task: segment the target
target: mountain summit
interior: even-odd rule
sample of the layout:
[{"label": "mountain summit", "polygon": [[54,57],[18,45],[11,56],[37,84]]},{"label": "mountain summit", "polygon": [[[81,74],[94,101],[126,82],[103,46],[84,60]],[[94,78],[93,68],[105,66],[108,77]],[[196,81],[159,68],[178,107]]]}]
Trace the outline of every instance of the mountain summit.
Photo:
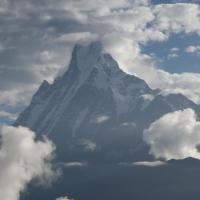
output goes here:
[{"label": "mountain summit", "polygon": [[126,73],[120,69],[116,61],[108,54],[104,53],[100,42],[94,42],[87,46],[76,45],[73,51],[71,61],[68,70],[62,76],[57,78],[52,85],[44,81],[32,99],[31,103],[25,111],[21,113],[14,126],[22,125],[30,128],[35,131],[38,135],[46,135],[54,141],[57,147],[57,153],[61,159],[70,161],[75,160],[117,160],[124,161],[137,159],[147,157],[147,148],[142,140],[142,135],[143,129],[148,127],[154,121],[163,115],[169,112],[190,107],[199,112],[198,106],[181,94],[172,94],[165,96],[158,94],[157,90],[152,90],[144,81],[137,77]]}]

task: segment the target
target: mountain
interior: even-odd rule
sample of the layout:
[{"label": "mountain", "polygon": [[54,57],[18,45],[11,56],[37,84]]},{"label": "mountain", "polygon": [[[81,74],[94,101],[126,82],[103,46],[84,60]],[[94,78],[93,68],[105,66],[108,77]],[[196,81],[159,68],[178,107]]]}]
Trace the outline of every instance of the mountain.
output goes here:
[{"label": "mountain", "polygon": [[154,121],[164,114],[177,110],[188,108],[192,108],[199,114],[199,107],[194,103],[181,94],[171,94],[164,96],[161,95],[159,90],[154,90],[149,87],[145,81],[135,76],[126,73],[121,69],[111,55],[104,53],[102,46],[100,42],[94,42],[87,46],[76,45],[73,51],[71,61],[67,71],[61,76],[55,79],[53,84],[44,81],[34,96],[29,106],[20,115],[14,125],[17,126],[22,125],[30,128],[36,132],[39,136],[46,135],[53,140],[57,147],[57,155],[60,160],[69,161],[85,160],[88,161],[103,162],[130,161],[148,158],[148,147],[142,142],[142,132],[146,128]]}]

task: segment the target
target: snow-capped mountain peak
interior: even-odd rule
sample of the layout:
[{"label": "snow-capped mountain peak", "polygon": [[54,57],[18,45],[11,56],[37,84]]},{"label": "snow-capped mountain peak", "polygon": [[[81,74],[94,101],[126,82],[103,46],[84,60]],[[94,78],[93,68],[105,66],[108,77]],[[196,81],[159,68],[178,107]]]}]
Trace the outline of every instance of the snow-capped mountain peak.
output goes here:
[{"label": "snow-capped mountain peak", "polygon": [[72,68],[72,69],[76,68],[78,71],[83,73],[84,72],[90,70],[91,67],[94,67],[98,59],[102,53],[103,49],[101,43],[99,42],[94,42],[87,46],[78,45],[80,44],[75,45],[74,49],[73,49],[71,62],[69,68],[69,69]]},{"label": "snow-capped mountain peak", "polygon": [[[150,123],[154,121],[166,113],[179,109],[190,107],[198,112],[198,106],[183,96],[179,95],[172,95],[166,96],[158,95],[157,90],[153,90],[147,85],[145,81],[135,76],[128,74],[121,70],[116,61],[108,54],[104,52],[100,42],[94,42],[87,46],[76,45],[73,51],[71,61],[67,71],[50,85],[47,81],[44,81],[34,96],[29,107],[21,114],[15,123],[16,126],[21,125],[29,127],[39,134],[47,134],[57,145],[58,150],[61,154],[65,153],[66,158],[70,151],[79,151],[74,146],[83,146],[80,141],[89,141],[95,144],[95,147],[102,149],[107,148],[117,152],[116,145],[122,145],[126,144],[124,148],[130,148],[129,152],[135,151],[141,145],[142,139],[141,133],[144,128],[148,127]],[[120,137],[123,133],[123,138]]]}]

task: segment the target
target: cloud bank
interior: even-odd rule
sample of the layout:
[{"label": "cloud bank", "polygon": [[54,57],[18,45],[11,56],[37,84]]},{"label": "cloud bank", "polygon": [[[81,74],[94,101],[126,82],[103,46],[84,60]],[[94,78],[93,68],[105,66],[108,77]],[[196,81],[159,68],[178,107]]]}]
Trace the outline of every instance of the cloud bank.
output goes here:
[{"label": "cloud bank", "polygon": [[175,159],[183,159],[189,157],[200,159],[200,152],[198,152],[197,147],[200,143],[200,122],[197,121],[195,112],[191,109],[187,109],[183,110],[177,111],[165,115],[150,125],[149,129],[144,131],[143,138],[146,143],[150,146],[150,153],[156,158],[161,158],[166,160]]},{"label": "cloud bank", "polygon": [[64,197],[55,198],[57,199],[55,200],[72,200],[74,199],[70,199],[66,196]]},{"label": "cloud bank", "polygon": [[36,141],[34,132],[33,132],[26,128],[22,127],[0,126],[0,139],[1,143],[0,154],[0,198],[4,200],[19,200],[21,192],[25,189],[27,184],[32,180],[38,177],[42,183],[52,180],[56,174],[52,170],[51,162],[52,158],[52,154],[55,148],[53,144],[49,140],[45,139],[44,141]]},{"label": "cloud bank", "polygon": [[105,1],[67,0],[54,1],[52,0],[45,0],[41,2],[30,0],[18,0],[17,2],[10,0],[0,1],[0,91],[1,104],[15,106],[21,104],[27,104],[31,96],[43,79],[51,81],[59,74],[63,72],[70,58],[71,50],[76,42],[85,44],[95,40],[100,40],[103,44],[106,51],[112,54],[115,59],[120,63],[120,67],[127,72],[138,76],[147,81],[150,86],[154,88],[159,88],[163,90],[163,94],[170,93],[182,93],[196,102],[200,102],[200,92],[197,86],[200,86],[200,74],[190,73],[172,74],[160,69],[154,58],[149,54],[142,52],[142,46],[146,45],[150,42],[160,42],[167,41],[172,34],[200,35],[200,8],[198,4],[192,3],[183,3],[161,4],[153,5],[147,0],[109,0]]}]

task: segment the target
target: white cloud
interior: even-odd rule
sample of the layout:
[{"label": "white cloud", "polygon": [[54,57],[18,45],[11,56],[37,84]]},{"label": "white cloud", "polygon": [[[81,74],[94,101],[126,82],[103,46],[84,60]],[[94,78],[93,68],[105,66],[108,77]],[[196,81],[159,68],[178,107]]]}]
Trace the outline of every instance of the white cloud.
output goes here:
[{"label": "white cloud", "polygon": [[36,141],[34,132],[33,132],[26,128],[22,127],[1,126],[0,129],[1,144],[0,155],[0,198],[6,200],[19,200],[20,194],[26,187],[29,182],[35,178],[39,178],[44,183],[54,177],[54,173],[50,162],[52,158],[52,153],[55,148],[53,144],[48,140],[46,139],[43,141]]},{"label": "white cloud", "polygon": [[177,33],[181,32],[190,33],[195,32],[199,34],[200,36],[200,19],[199,21],[200,15],[199,17],[200,11],[199,6],[196,4],[182,3],[176,4],[163,4],[156,6],[154,10],[153,9],[154,14],[155,12],[156,18],[154,26],[161,31],[167,32],[168,33],[172,32]]},{"label": "white cloud", "polygon": [[179,73],[181,74],[176,73],[172,74],[160,69],[150,65],[151,64],[147,65],[147,63],[143,63],[143,65],[139,65],[136,67],[131,68],[133,69],[129,69],[129,73],[134,74],[145,80],[150,86],[152,88],[157,88],[161,89],[163,94],[176,93],[181,93],[183,94],[190,99],[197,103],[200,103],[200,92],[198,88],[200,83],[200,74],[198,73]]},{"label": "white cloud", "polygon": [[199,3],[199,0],[172,0],[172,3],[191,3],[189,4],[194,3],[196,4]]},{"label": "white cloud", "polygon": [[98,10],[104,11],[110,9],[115,9],[139,5],[148,5],[149,1],[150,0],[117,0],[119,1],[111,0],[96,0],[98,1],[89,0],[85,1],[81,0],[75,0],[77,1],[72,0],[64,1],[66,0],[61,0],[58,4],[57,2],[58,6],[60,6],[66,8],[67,10],[70,9],[78,11],[100,11]]},{"label": "white cloud", "polygon": [[83,147],[83,150],[86,151],[91,151],[91,152],[95,151],[97,147],[96,143],[88,139],[82,139],[81,138],[80,143]]},{"label": "white cloud", "polygon": [[145,94],[141,96],[144,100],[149,101],[151,101],[155,98],[154,95],[150,94]]},{"label": "white cloud", "polygon": [[154,167],[156,167],[166,165],[166,163],[162,161],[141,161],[139,162],[134,162],[133,164],[137,166]]},{"label": "white cloud", "polygon": [[87,163],[83,162],[70,162],[66,163],[60,163],[62,166],[67,167],[83,167],[89,165]]},{"label": "white cloud", "polygon": [[86,42],[87,43],[93,41],[95,41],[97,39],[97,35],[95,34],[93,34],[89,32],[79,32],[75,33],[70,33],[62,35],[54,41],[57,42],[61,42],[61,43],[65,42],[66,44],[67,46],[67,44],[82,43]]},{"label": "white cloud", "polygon": [[74,199],[70,199],[66,196],[64,197],[55,198],[57,199],[55,200],[72,200]]},{"label": "white cloud", "polygon": [[95,121],[95,123],[99,124],[109,120],[111,118],[109,116],[103,115],[102,116],[98,116]]},{"label": "white cloud", "polygon": [[176,58],[180,56],[176,53],[170,53],[169,55],[168,53],[167,59],[170,60],[174,58]]},{"label": "white cloud", "polygon": [[193,45],[190,46],[185,49],[185,52],[193,54],[192,53],[200,54],[200,45],[191,46]]},{"label": "white cloud", "polygon": [[143,138],[146,143],[150,146],[150,154],[154,155],[155,158],[162,158],[166,160],[175,159],[183,159],[188,157],[192,157],[200,159],[200,152],[198,152],[197,147],[200,143],[200,122],[196,118],[195,112],[191,109],[186,109],[181,111],[177,111],[165,115],[150,125],[149,129],[144,131]]},{"label": "white cloud", "polygon": [[38,86],[36,85],[26,86],[22,86],[21,84],[21,88],[16,87],[16,88],[11,89],[7,90],[4,90],[0,92],[0,104],[3,104],[11,106],[22,105],[26,105],[28,104],[31,97],[36,90]]},{"label": "white cloud", "polygon": [[168,164],[162,161],[157,160],[155,161],[140,161],[131,163],[123,162],[118,163],[117,165],[124,166],[137,166],[152,167],[156,167],[165,165]]},{"label": "white cloud", "polygon": [[179,54],[178,54],[180,50],[178,47],[174,47],[170,49],[170,53],[167,55],[167,59],[170,60],[174,58],[180,57],[179,56]]},{"label": "white cloud", "polygon": [[124,122],[120,125],[123,126],[127,126],[136,127],[136,123],[134,122]]},{"label": "white cloud", "polygon": [[0,119],[4,119],[12,121],[16,120],[17,116],[16,114],[7,112],[2,110],[2,112],[0,109]]},{"label": "white cloud", "polygon": [[170,53],[171,51],[172,53],[180,51],[181,50],[177,47],[174,47],[170,49]]}]

